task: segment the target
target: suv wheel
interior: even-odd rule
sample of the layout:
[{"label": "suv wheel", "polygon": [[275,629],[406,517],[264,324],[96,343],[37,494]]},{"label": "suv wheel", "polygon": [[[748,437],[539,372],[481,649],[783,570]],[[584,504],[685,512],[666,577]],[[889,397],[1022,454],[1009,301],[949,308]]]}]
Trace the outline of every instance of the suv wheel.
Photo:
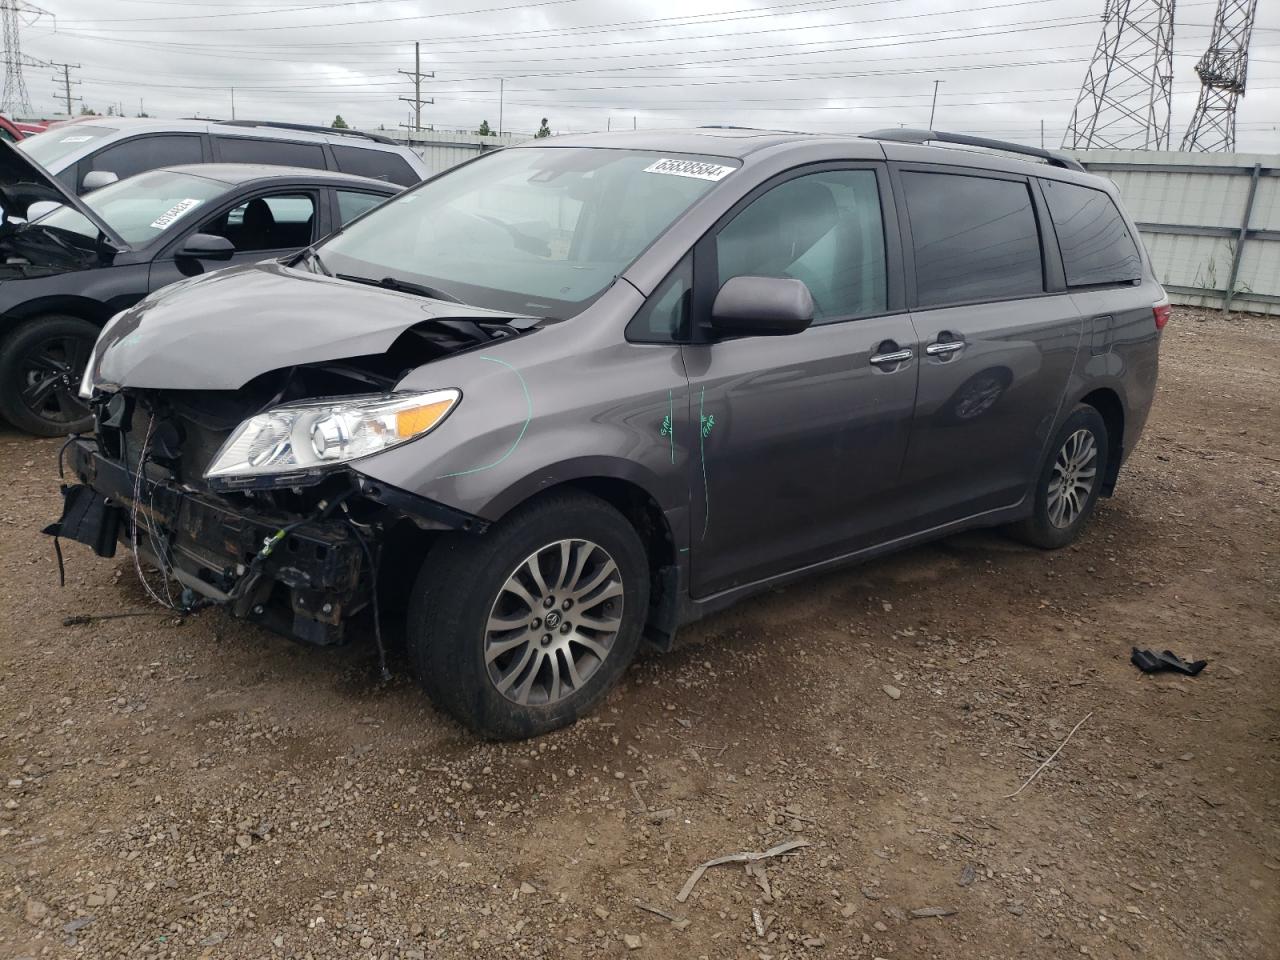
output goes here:
[{"label": "suv wheel", "polygon": [[581,494],[556,494],[520,508],[481,536],[451,535],[435,544],[418,576],[409,617],[408,645],[417,673],[428,694],[440,708],[483,736],[505,739],[531,737],[571,723],[596,703],[623,673],[636,651],[648,606],[649,572],[644,546],[626,518],[600,499]]},{"label": "suv wheel", "polygon": [[0,347],[0,414],[18,429],[41,436],[54,436],[87,430],[92,427],[92,415],[77,394],[87,361],[99,332],[93,324],[73,316],[49,315],[24,323],[10,334]]},{"label": "suv wheel", "polygon": [[1050,447],[1049,456],[1037,481],[1032,516],[1013,527],[1015,536],[1035,546],[1047,549],[1061,548],[1075,541],[1093,512],[1108,465],[1108,435],[1105,421],[1095,408],[1083,404],[1077,406],[1057,433]]}]

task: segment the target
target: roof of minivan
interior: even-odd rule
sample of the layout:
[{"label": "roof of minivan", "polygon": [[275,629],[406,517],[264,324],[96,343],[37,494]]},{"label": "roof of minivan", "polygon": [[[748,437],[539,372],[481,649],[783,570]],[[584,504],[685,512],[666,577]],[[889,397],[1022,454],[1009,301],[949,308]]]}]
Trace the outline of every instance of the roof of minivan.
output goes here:
[{"label": "roof of minivan", "polygon": [[1038,159],[1015,154],[928,143],[898,142],[855,134],[794,132],[736,127],[703,127],[697,128],[627,131],[558,136],[525,142],[518,147],[580,146],[695,154],[742,160],[767,149],[789,145],[796,146],[846,144],[850,159],[881,158],[939,163],[1011,172],[1028,172],[1031,167],[1037,176],[1077,182],[1103,182],[1100,177],[1048,164]]}]

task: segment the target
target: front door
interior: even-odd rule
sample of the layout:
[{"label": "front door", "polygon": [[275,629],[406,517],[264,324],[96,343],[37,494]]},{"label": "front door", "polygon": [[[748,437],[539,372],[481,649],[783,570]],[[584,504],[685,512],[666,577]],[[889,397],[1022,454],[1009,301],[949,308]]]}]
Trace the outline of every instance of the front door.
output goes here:
[{"label": "front door", "polygon": [[816,303],[815,323],[801,334],[692,344],[683,348],[690,384],[689,413],[697,444],[690,459],[692,589],[701,598],[849,552],[883,539],[901,518],[894,491],[907,443],[916,390],[917,343],[910,319],[901,309],[902,292],[895,227],[883,168],[875,164],[808,167],[757,189],[700,244],[695,256],[695,311],[705,315],[717,289],[735,275],[780,276],[804,280]]},{"label": "front door", "polygon": [[171,244],[165,257],[154,262],[151,273],[151,290],[156,289],[185,278],[244,263],[250,263],[281,257],[307,246],[320,237],[320,209],[318,190],[286,190],[245,197],[189,229],[186,235],[197,232],[223,236],[234,244],[235,252],[229,260],[174,259],[173,252],[181,246],[181,240]]},{"label": "front door", "polygon": [[1058,413],[1081,340],[1081,319],[1059,276],[1050,275],[1040,224],[1048,221],[1028,178],[917,168],[898,171],[904,226],[903,246],[914,268],[907,271],[912,317],[921,345],[919,394],[909,450],[902,476],[902,489],[918,506],[916,525],[921,530],[1016,504],[1030,488]]}]

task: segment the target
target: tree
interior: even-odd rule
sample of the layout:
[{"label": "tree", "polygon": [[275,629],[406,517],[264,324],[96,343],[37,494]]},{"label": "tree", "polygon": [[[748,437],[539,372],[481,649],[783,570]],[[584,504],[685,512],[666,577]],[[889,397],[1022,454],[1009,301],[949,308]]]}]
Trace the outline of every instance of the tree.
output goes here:
[{"label": "tree", "polygon": [[339,129],[350,129],[347,123],[340,114],[335,116],[334,120],[331,125],[332,128]]},{"label": "tree", "polygon": [[79,113],[82,116],[97,116],[98,114],[91,108],[88,105],[82,104]]},{"label": "tree", "polygon": [[492,136],[493,134],[487,120],[483,120],[478,130],[476,131],[477,135],[484,136]]},{"label": "tree", "polygon": [[535,134],[535,138],[546,138],[551,136],[552,132],[549,127],[547,118],[542,118],[540,127]]}]

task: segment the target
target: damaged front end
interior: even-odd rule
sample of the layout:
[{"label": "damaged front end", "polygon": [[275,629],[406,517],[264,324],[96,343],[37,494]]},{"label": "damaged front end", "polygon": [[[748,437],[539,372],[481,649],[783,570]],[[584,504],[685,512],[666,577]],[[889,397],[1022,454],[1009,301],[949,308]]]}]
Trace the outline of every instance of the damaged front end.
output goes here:
[{"label": "damaged front end", "polygon": [[483,330],[469,320],[464,331],[435,321],[406,331],[386,353],[296,366],[259,375],[238,390],[117,389],[92,393],[95,436],[71,438],[61,455],[66,477],[63,518],[45,532],[89,545],[99,556],[112,557],[121,543],[133,552],[138,574],[152,599],[180,610],[212,602],[293,638],[319,645],[340,643],[350,617],[375,603],[382,568],[394,577],[410,575],[434,531],[483,532],[485,520],[361,475],[358,458],[420,436],[449,414],[461,392],[397,393],[395,387],[408,369],[513,331]]}]

